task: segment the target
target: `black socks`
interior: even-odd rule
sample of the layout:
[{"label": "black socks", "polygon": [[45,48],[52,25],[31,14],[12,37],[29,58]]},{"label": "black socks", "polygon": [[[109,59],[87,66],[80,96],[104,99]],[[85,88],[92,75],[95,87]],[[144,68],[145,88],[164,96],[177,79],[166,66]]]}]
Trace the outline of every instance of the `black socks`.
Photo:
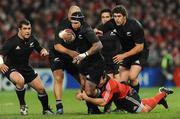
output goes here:
[{"label": "black socks", "polygon": [[16,89],[16,92],[19,102],[20,105],[26,105],[25,98],[25,88],[20,89],[16,87],[15,91]]}]

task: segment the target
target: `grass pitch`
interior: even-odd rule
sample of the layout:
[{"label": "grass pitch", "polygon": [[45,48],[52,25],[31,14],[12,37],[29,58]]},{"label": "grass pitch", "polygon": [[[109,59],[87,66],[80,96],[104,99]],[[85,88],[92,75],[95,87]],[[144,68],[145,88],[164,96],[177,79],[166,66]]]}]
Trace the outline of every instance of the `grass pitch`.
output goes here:
[{"label": "grass pitch", "polygon": [[[38,100],[36,92],[32,91],[27,91],[26,94],[26,101],[29,108],[29,115],[27,116],[21,116],[19,113],[19,106],[18,101],[16,95],[14,91],[8,91],[0,92],[0,119],[180,119],[180,88],[174,88],[174,94],[170,95],[167,99],[168,100],[169,108],[168,110],[164,109],[161,105],[158,105],[152,112],[144,114],[135,114],[113,113],[109,114],[93,115],[87,115],[87,109],[85,105],[85,102],[81,101],[81,102],[76,100],[74,96],[77,90],[65,90],[63,94],[64,115],[58,115],[46,116],[42,115],[42,110],[39,100]],[[141,98],[144,98],[154,96],[158,90],[158,88],[144,88],[140,89],[140,94]],[[56,110],[55,105],[55,99],[53,95],[53,92],[49,92],[48,91],[50,104],[54,111]]]}]

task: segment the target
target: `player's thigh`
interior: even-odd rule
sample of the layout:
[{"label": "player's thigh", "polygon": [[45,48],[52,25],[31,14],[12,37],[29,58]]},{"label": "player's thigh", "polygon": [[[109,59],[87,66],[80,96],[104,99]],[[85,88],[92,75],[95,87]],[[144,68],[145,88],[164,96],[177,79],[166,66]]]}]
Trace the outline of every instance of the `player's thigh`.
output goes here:
[{"label": "player's thigh", "polygon": [[45,89],[43,83],[42,83],[40,78],[38,75],[36,78],[29,83],[29,85],[39,93],[44,93],[45,91]]},{"label": "player's thigh", "polygon": [[137,79],[138,76],[142,69],[143,68],[139,65],[132,65],[130,69],[129,76],[130,79]]},{"label": "player's thigh", "polygon": [[127,67],[121,66],[119,68],[119,75],[120,79],[119,77],[121,83],[121,81],[128,81],[129,77],[129,69],[125,68]]},{"label": "player's thigh", "polygon": [[18,71],[14,71],[10,73],[9,76],[10,81],[16,84],[23,85],[24,85],[25,81],[24,82],[24,78]]}]

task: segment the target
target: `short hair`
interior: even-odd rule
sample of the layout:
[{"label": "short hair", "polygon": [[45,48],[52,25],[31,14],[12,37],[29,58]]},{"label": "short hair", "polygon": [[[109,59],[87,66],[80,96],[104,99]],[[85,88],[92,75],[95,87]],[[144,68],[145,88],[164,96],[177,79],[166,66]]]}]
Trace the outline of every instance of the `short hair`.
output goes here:
[{"label": "short hair", "polygon": [[102,14],[106,12],[107,12],[111,15],[109,16],[113,16],[111,14],[111,10],[108,8],[101,10],[100,14],[100,18]]},{"label": "short hair", "polygon": [[117,6],[113,8],[112,13],[112,14],[116,13],[120,13],[124,16],[128,17],[128,13],[126,8],[122,5],[117,5]]},{"label": "short hair", "polygon": [[24,25],[30,25],[31,24],[29,20],[25,19],[21,20],[18,24],[18,28],[21,28],[23,24]]}]

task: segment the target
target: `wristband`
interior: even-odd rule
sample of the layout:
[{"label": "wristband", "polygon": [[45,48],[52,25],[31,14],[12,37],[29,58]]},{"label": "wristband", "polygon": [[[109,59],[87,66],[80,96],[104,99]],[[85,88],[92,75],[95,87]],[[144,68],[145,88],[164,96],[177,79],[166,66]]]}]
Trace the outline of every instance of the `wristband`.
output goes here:
[{"label": "wristband", "polygon": [[88,52],[85,52],[86,57],[89,55]]},{"label": "wristband", "polygon": [[4,57],[0,56],[0,64],[4,64],[3,58]]}]

